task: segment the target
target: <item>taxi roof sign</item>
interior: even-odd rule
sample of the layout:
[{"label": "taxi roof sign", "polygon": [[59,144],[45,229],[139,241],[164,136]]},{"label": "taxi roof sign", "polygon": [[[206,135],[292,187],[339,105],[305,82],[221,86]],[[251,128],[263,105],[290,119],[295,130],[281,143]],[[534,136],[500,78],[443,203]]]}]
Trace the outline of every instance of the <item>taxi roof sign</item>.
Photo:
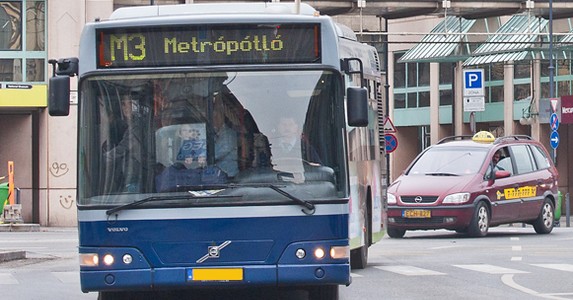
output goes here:
[{"label": "taxi roof sign", "polygon": [[492,143],[495,141],[495,137],[494,136],[491,132],[485,131],[480,131],[473,135],[472,139],[474,142],[483,143]]}]

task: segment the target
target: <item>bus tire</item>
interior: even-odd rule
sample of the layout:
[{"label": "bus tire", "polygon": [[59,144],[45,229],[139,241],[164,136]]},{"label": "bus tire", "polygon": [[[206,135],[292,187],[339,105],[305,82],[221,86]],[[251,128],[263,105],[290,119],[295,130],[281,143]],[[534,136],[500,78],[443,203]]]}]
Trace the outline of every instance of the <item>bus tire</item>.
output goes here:
[{"label": "bus tire", "polygon": [[337,285],[325,285],[323,286],[319,286],[311,287],[309,291],[309,300],[338,300],[339,298],[339,286]]},{"label": "bus tire", "polygon": [[532,224],[537,234],[546,234],[550,233],[553,229],[554,225],[554,208],[553,204],[549,199],[545,198],[539,215],[533,224]]},{"label": "bus tire", "polygon": [[387,231],[389,237],[394,238],[403,238],[406,232],[406,230],[402,229],[400,229],[388,226]]}]

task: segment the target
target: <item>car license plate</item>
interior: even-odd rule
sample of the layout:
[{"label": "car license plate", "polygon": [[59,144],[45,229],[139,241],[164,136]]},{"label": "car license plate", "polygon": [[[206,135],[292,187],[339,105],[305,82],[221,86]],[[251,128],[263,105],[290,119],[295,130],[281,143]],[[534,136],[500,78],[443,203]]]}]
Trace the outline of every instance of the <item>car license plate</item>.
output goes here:
[{"label": "car license plate", "polygon": [[402,214],[403,217],[406,218],[431,218],[431,211],[429,210],[425,210],[413,209],[411,210],[404,210]]},{"label": "car license plate", "polygon": [[196,269],[187,269],[187,280],[190,281],[243,281],[243,268],[198,268]]}]

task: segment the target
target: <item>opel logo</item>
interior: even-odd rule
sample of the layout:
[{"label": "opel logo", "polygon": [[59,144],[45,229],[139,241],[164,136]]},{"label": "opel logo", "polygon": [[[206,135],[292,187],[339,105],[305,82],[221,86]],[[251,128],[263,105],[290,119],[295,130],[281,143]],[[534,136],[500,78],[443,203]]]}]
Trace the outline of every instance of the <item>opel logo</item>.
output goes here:
[{"label": "opel logo", "polygon": [[424,199],[420,196],[416,196],[414,199],[415,202],[417,203],[421,203],[423,200]]}]

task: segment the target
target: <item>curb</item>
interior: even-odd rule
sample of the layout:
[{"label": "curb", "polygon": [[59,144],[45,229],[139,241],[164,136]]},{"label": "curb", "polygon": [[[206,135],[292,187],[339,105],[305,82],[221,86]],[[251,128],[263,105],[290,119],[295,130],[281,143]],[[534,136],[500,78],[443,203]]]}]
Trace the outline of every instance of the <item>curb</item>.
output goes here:
[{"label": "curb", "polygon": [[4,262],[14,260],[25,259],[26,257],[26,252],[24,251],[6,251],[0,250],[0,262]]},{"label": "curb", "polygon": [[0,232],[39,232],[40,230],[40,225],[38,224],[20,224],[16,223],[12,224],[0,224]]}]

